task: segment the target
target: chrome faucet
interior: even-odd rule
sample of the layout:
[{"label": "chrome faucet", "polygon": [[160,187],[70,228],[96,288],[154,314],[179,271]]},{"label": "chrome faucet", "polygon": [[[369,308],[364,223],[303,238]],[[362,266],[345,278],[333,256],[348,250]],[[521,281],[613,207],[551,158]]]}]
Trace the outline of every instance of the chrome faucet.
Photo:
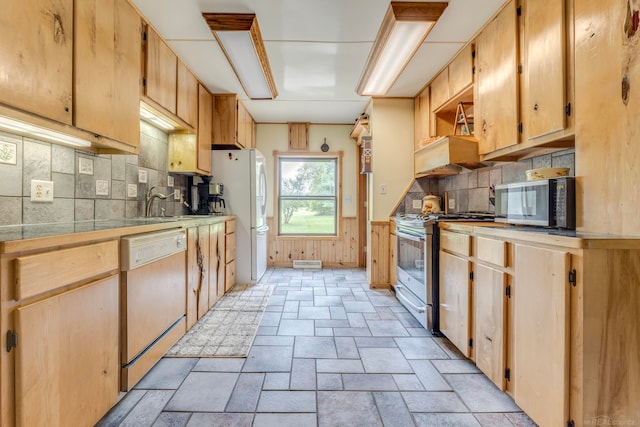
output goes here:
[{"label": "chrome faucet", "polygon": [[[168,196],[161,193],[156,193],[154,194],[152,193],[155,187],[154,185],[153,187],[149,188],[147,192],[146,191],[145,212],[145,216],[148,217],[150,216],[151,208],[154,200],[157,199],[167,199],[170,195]],[[175,190],[174,193],[172,194],[175,194]]]}]

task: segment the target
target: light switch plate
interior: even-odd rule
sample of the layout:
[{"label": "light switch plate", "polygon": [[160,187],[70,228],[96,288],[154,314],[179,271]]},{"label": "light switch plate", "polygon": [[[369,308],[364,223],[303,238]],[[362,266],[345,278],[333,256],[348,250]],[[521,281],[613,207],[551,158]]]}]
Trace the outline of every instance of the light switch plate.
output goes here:
[{"label": "light switch plate", "polygon": [[170,187],[174,187],[174,177],[170,176],[168,176],[167,179],[167,186]]},{"label": "light switch plate", "polygon": [[448,209],[455,209],[455,199],[451,198],[450,197],[448,205]]},{"label": "light switch plate", "polygon": [[54,192],[54,184],[52,181],[36,180],[31,180],[31,190],[30,197],[32,202],[53,202]]},{"label": "light switch plate", "polygon": [[141,169],[139,169],[138,172],[138,182],[141,183],[147,183],[148,179],[148,175],[147,170]]},{"label": "light switch plate", "polygon": [[387,192],[387,188],[386,184],[380,184],[380,194],[386,194]]},{"label": "light switch plate", "polygon": [[127,197],[132,198],[136,198],[137,196],[137,185],[135,184],[127,184]]},{"label": "light switch plate", "polygon": [[415,209],[420,209],[422,206],[422,201],[419,199],[412,201],[412,208]]}]

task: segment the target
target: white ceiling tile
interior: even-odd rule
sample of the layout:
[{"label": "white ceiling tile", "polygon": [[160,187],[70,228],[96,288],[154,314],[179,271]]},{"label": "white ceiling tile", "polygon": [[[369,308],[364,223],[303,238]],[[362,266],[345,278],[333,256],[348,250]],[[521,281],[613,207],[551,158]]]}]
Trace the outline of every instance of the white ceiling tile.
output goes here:
[{"label": "white ceiling tile", "polygon": [[295,122],[327,123],[336,124],[349,124],[354,123],[356,118],[364,111],[368,101],[339,102],[327,101],[316,101],[312,102],[298,101],[282,101],[277,99],[273,101],[254,100],[244,101],[255,120],[259,123],[285,123],[290,121]]}]

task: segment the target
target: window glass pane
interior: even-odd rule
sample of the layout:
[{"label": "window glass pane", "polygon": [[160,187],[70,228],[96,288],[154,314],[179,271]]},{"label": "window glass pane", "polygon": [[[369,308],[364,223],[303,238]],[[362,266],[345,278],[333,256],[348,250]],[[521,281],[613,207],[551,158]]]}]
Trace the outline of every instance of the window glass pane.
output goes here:
[{"label": "window glass pane", "polygon": [[280,234],[300,234],[304,235],[323,234],[335,235],[336,231],[336,204],[335,199],[331,200],[281,200],[279,216]]},{"label": "window glass pane", "polygon": [[279,193],[281,197],[292,196],[336,196],[336,159],[280,159],[280,189]]}]

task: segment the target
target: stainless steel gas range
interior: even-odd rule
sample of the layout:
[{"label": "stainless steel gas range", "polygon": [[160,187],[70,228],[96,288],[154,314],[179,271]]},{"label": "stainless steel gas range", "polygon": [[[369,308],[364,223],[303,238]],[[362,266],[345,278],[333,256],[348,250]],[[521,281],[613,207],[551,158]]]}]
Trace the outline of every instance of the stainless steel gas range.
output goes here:
[{"label": "stainless steel gas range", "polygon": [[453,214],[435,214],[427,215],[409,214],[395,216],[397,244],[397,281],[395,288],[397,298],[419,322],[435,336],[441,335],[439,328],[439,231],[438,222],[445,221],[467,221],[472,222],[493,221],[494,215],[487,213],[457,213]]}]

